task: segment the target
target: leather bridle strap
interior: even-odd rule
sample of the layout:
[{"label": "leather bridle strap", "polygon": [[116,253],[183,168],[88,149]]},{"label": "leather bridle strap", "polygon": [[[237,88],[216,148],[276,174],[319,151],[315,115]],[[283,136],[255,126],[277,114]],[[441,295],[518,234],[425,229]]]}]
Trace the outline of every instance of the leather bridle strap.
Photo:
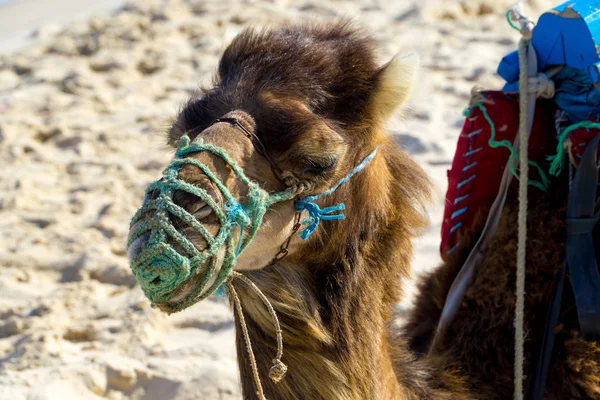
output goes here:
[{"label": "leather bridle strap", "polygon": [[557,281],[551,300],[545,327],[542,343],[540,349],[540,353],[529,397],[530,400],[543,400],[554,345],[555,337],[555,328],[558,323],[562,302],[567,264],[565,259],[560,268]]},{"label": "leather bridle strap", "polygon": [[596,191],[598,183],[598,175],[596,163],[596,156],[600,135],[597,135],[588,145],[575,175],[569,195],[567,210],[567,239],[566,248],[567,258],[561,266],[548,313],[540,355],[530,394],[530,400],[543,400],[550,366],[555,338],[555,329],[558,323],[560,312],[567,268],[568,267],[579,319],[580,330],[585,337],[595,337],[600,335],[600,275],[595,255],[595,249],[592,234],[593,230],[600,218],[600,210],[596,210]]},{"label": "leather bridle strap", "polygon": [[600,274],[595,255],[595,249],[592,234],[594,228],[600,219],[600,213],[595,208],[598,183],[598,173],[596,163],[596,156],[600,135],[596,135],[589,143],[575,175],[569,197],[567,212],[567,262],[576,303],[579,321],[580,329],[584,336],[590,336],[594,337],[600,335]]},{"label": "leather bridle strap", "polygon": [[214,120],[211,124],[211,126],[217,123],[228,123],[242,131],[246,137],[250,140],[253,145],[258,153],[266,159],[269,163],[271,167],[273,173],[276,178],[280,183],[285,184],[281,177],[282,171],[268,154],[264,145],[258,136],[254,133],[250,131],[239,122],[238,119],[231,117],[222,117]]},{"label": "leather bridle strap", "polygon": [[[242,131],[247,138],[251,141],[256,151],[268,161],[271,167],[273,174],[280,183],[285,184],[281,178],[282,170],[279,168],[268,154],[264,145],[258,136],[242,125],[236,118],[230,117],[222,117],[214,120],[211,124],[211,126],[217,123],[228,123]],[[301,226],[300,220],[301,216],[301,212],[296,212],[294,219],[294,224],[291,232],[287,239],[281,244],[279,250],[276,254],[266,266],[271,266],[287,256],[289,252],[288,248],[291,242],[293,235],[297,233]]]}]

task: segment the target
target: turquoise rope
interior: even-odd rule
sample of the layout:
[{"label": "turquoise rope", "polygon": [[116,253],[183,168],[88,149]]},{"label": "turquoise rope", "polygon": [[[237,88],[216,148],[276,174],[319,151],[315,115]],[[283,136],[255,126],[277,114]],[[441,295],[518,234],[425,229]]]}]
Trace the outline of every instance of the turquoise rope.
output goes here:
[{"label": "turquoise rope", "polygon": [[[489,146],[493,148],[504,147],[510,151],[510,160],[518,160],[519,158],[513,147],[511,142],[507,140],[495,141],[496,131],[495,125],[488,113],[487,110],[483,104],[477,104],[476,106],[481,110],[486,120],[490,126],[491,134],[490,138],[488,142]],[[528,184],[536,187],[543,191],[546,191],[550,183],[546,174],[540,165],[533,161],[529,160],[528,164],[536,168],[541,178],[541,182],[534,180],[529,180]],[[510,171],[517,179],[521,179],[514,168],[514,163],[510,161],[509,166]]]},{"label": "turquoise rope", "polygon": [[551,161],[550,174],[558,176],[562,170],[564,162],[564,156],[565,148],[564,143],[568,137],[569,133],[576,129],[581,128],[595,128],[600,129],[600,122],[588,121],[583,121],[569,126],[561,133],[558,139],[557,150],[557,154],[553,156],[549,156],[547,160]]},{"label": "turquoise rope", "polygon": [[[191,165],[201,170],[217,187],[223,196],[225,201],[231,201],[233,198],[223,183],[219,181],[208,166],[194,159],[184,158],[185,159],[174,160],[172,164],[173,166],[178,168],[177,171],[182,167],[187,164]],[[180,179],[175,179],[176,182],[178,182],[178,189],[179,186],[183,187],[183,185],[179,185]]]},{"label": "turquoise rope", "polygon": [[[178,157],[182,158],[186,155],[193,153],[204,151],[208,151],[214,154],[222,159],[230,166],[237,176],[244,184],[248,185],[252,184],[250,180],[244,173],[242,169],[237,166],[237,163],[228,156],[224,149],[215,146],[210,144],[203,143],[202,139],[197,139],[197,141],[178,152]],[[189,141],[189,138],[186,140]]]},{"label": "turquoise rope", "polygon": [[510,17],[510,12],[511,14],[512,9],[509,9],[506,13],[506,19],[509,25],[514,29],[518,31],[520,31],[520,30],[512,21]]},{"label": "turquoise rope", "polygon": [[[134,258],[131,263],[132,270],[142,289],[151,302],[158,304],[164,303],[180,285],[199,273],[203,274],[192,292],[180,303],[172,307],[174,312],[182,309],[209,295],[220,286],[231,272],[239,255],[255,236],[268,207],[275,202],[293,199],[291,189],[271,196],[250,180],[224,150],[199,140],[192,144],[188,136],[183,136],[180,141],[174,159],[164,171],[162,179],[152,183],[146,189],[147,194],[158,192],[156,199],[148,199],[132,218],[128,247],[144,235],[150,233],[150,240],[141,253]],[[222,159],[234,172],[239,179],[248,186],[247,204],[239,204],[225,186],[207,166],[194,158],[184,158],[190,154],[204,151],[213,153]],[[221,225],[218,232],[214,237],[195,217],[173,201],[173,195],[179,189],[196,196],[203,201],[213,210]],[[180,169],[187,164],[199,168],[217,188],[225,200],[225,204],[222,209],[204,189],[189,184],[178,177]],[[177,231],[170,220],[169,215],[176,217],[200,235],[207,242],[207,248],[200,252],[189,239]],[[209,290],[200,297],[215,270],[216,254],[222,247],[226,247],[224,261],[214,283]],[[237,226],[240,232],[236,246],[232,237],[232,230]],[[170,242],[175,243],[186,255],[186,257],[174,249]],[[210,260],[208,267],[203,266]]]},{"label": "turquoise rope", "polygon": [[343,203],[323,209],[320,208],[315,202],[321,198],[329,195],[336,191],[338,188],[349,180],[357,173],[363,169],[373,159],[377,153],[377,148],[371,153],[342,179],[332,187],[326,191],[318,195],[312,196],[296,201],[295,208],[297,212],[307,211],[309,216],[301,222],[308,227],[299,234],[303,240],[307,240],[317,228],[321,220],[336,220],[345,218],[345,214],[332,214],[335,212],[344,210],[345,206]]}]

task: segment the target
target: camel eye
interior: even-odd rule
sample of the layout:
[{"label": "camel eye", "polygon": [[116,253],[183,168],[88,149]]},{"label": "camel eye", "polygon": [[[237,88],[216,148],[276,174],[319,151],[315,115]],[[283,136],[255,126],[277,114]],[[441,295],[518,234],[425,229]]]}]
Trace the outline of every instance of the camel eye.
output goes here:
[{"label": "camel eye", "polygon": [[306,163],[304,168],[302,171],[303,174],[311,174],[316,175],[324,173],[334,168],[337,162],[337,157],[331,157],[331,158],[316,160],[310,160]]}]

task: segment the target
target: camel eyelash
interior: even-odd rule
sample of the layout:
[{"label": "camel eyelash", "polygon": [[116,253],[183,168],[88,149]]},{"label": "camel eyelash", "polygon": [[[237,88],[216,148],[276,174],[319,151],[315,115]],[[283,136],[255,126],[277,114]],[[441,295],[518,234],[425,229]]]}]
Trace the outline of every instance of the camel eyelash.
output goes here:
[{"label": "camel eyelash", "polygon": [[330,170],[334,168],[337,163],[338,159],[337,157],[331,157],[326,159],[314,160],[308,160],[305,165],[304,169],[301,171],[304,173],[317,174],[321,174]]}]

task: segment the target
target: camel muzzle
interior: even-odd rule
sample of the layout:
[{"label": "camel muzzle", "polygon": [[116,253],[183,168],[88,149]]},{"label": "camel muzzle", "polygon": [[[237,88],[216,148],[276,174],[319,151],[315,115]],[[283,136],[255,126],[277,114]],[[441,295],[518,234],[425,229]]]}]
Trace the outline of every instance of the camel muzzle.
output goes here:
[{"label": "camel muzzle", "polygon": [[[185,134],[180,140],[174,159],[164,171],[161,179],[148,185],[143,205],[132,217],[127,245],[131,268],[145,295],[153,305],[169,313],[180,311],[206,298],[230,277],[239,256],[254,238],[262,223],[265,213],[273,204],[294,199],[296,194],[291,188],[275,193],[269,193],[250,180],[224,149],[204,142],[199,138],[192,142]],[[308,226],[299,234],[304,241],[315,231],[321,220],[344,219],[344,214],[338,213],[346,208],[343,203],[322,209],[315,202],[331,194],[365,167],[376,156],[376,149],[342,179],[323,193],[295,200],[294,205],[297,220],[291,235],[296,233],[302,224]],[[196,159],[187,156],[200,152],[208,152],[220,158],[228,165],[235,175],[248,189],[245,203],[240,203],[207,165]],[[212,235],[202,221],[174,202],[175,191],[183,191],[198,198],[211,208],[219,222],[218,232]],[[198,168],[219,192],[223,201],[223,206],[219,205],[207,190],[179,179],[179,171],[186,165]],[[228,123],[240,130],[251,140],[257,152],[268,160],[276,177],[281,172],[267,153],[263,145],[253,132],[249,131],[234,118],[224,117],[212,123]],[[206,248],[199,249],[185,232],[191,232],[205,240]],[[290,236],[273,260],[277,261],[287,254]],[[309,214],[301,223],[300,214],[305,211]],[[174,219],[178,221],[177,228],[173,223]],[[237,226],[239,234],[233,234]]]},{"label": "camel muzzle", "polygon": [[[248,245],[258,230],[268,208],[275,203],[292,199],[294,195],[291,190],[270,194],[251,181],[222,148],[206,144],[199,138],[192,143],[187,135],[180,140],[174,159],[165,170],[161,179],[148,185],[143,205],[132,217],[128,242],[128,252],[132,270],[144,293],[154,306],[168,312],[179,311],[209,296],[225,281],[235,266],[238,257]],[[187,156],[198,152],[209,152],[222,159],[248,188],[247,201],[241,204],[206,164]],[[209,206],[220,222],[217,234],[211,234],[205,225],[186,210],[173,201],[175,191],[183,191],[197,197]],[[207,190],[188,183],[179,178],[179,172],[184,165],[190,165],[200,170],[219,191],[224,201],[222,206],[218,205]],[[191,230],[206,241],[206,248],[200,249],[184,234],[184,230]],[[175,228],[173,223],[175,219],[187,229]],[[236,226],[239,230],[239,236],[233,234]]]}]

